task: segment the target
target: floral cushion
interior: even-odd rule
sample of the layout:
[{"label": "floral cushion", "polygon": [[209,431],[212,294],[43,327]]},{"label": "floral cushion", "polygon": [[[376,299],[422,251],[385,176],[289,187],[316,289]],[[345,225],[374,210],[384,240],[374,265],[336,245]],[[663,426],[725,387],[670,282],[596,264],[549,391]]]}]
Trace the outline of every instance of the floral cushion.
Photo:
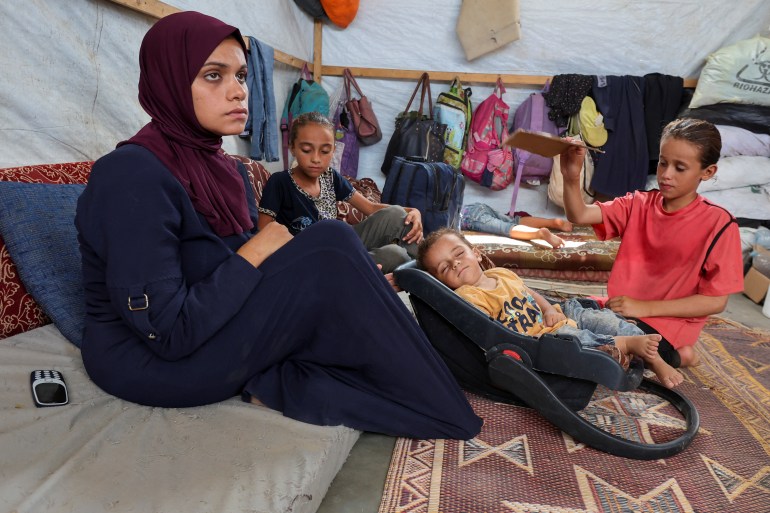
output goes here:
[{"label": "floral cushion", "polygon": [[248,174],[253,188],[257,204],[260,202],[264,186],[271,174],[266,170],[262,164],[247,157],[239,155],[228,155],[231,157],[243,163]]},{"label": "floral cushion", "polygon": [[[372,202],[379,203],[381,199],[381,194],[375,182],[369,178],[354,179],[348,178],[348,179],[355,189]],[[337,202],[338,212],[337,219],[345,221],[349,224],[353,225],[358,223],[364,219],[365,215],[347,202]]]},{"label": "floral cushion", "polygon": [[[4,240],[0,236],[0,339],[30,330],[51,323],[49,319],[29,293],[19,278],[18,269],[8,253]],[[11,181],[29,183],[67,184],[83,184],[87,182],[93,161],[35,165],[0,169],[0,181]],[[229,155],[244,164],[252,184],[257,202],[261,199],[263,188],[270,174],[259,162],[240,155]],[[350,180],[355,189],[373,201],[379,202],[381,194],[375,182],[367,177],[359,180]],[[346,202],[338,202],[338,219],[354,224],[359,222],[366,216]]]},{"label": "floral cushion", "polygon": [[[558,272],[571,271],[596,271],[607,272],[611,271],[620,243],[618,239],[603,241],[598,240],[590,227],[576,226],[572,233],[555,232],[556,234],[567,241],[580,242],[581,246],[561,248],[557,250],[541,248],[530,244],[518,243],[505,237],[487,237],[485,242],[471,241],[493,261],[495,265],[509,268],[518,273],[520,269],[535,269],[550,270]],[[488,236],[488,234],[467,231],[466,235]],[[500,239],[493,242],[489,239]]]}]

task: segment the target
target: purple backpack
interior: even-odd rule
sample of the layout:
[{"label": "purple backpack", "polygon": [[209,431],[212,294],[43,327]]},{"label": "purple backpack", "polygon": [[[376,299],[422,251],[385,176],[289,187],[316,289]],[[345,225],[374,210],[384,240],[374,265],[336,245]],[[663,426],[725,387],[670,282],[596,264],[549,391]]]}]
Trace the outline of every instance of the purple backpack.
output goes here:
[{"label": "purple backpack", "polygon": [[[532,93],[516,110],[510,132],[512,133],[519,128],[530,131],[547,133],[553,135],[559,135],[559,130],[555,123],[548,118],[549,109],[546,105],[542,93]],[[515,176],[514,181],[514,188],[509,212],[516,212],[515,208],[521,180],[544,180],[549,179],[553,165],[553,158],[545,157],[514,147]]]}]

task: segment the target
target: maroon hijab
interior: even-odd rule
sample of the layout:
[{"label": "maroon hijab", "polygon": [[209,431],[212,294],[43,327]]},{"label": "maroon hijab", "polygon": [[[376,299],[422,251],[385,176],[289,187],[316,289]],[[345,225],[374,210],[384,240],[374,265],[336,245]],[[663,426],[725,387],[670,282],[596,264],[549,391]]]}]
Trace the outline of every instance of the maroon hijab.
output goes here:
[{"label": "maroon hijab", "polygon": [[224,39],[232,35],[246,50],[239,30],[214,18],[197,12],[187,11],[166,16],[157,22],[145,35],[140,50],[139,102],[152,120],[130,139],[119,144],[136,144],[151,150],[180,182],[189,195],[195,209],[203,215],[217,234],[223,236],[241,233],[253,227],[245,197],[244,183],[234,160],[220,153],[222,139],[202,127],[196,119],[192,98],[191,85],[207,58]]}]

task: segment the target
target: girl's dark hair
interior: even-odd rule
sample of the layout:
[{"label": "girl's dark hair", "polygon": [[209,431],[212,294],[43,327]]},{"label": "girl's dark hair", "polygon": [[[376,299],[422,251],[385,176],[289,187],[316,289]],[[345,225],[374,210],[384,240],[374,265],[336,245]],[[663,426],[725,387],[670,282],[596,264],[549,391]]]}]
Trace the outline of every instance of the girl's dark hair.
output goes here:
[{"label": "girl's dark hair", "polygon": [[720,134],[718,130],[711,122],[703,120],[690,118],[680,118],[669,123],[663,130],[661,137],[661,141],[667,138],[673,138],[688,141],[697,147],[700,151],[700,162],[703,168],[716,164],[720,156],[722,144]]},{"label": "girl's dark hair", "polygon": [[416,260],[419,267],[427,271],[427,270],[424,264],[425,256],[434,244],[442,237],[449,234],[454,235],[460,239],[463,244],[467,245],[470,249],[474,249],[473,244],[468,241],[460,231],[452,228],[444,227],[429,233],[418,245]]},{"label": "girl's dark hair", "polygon": [[318,124],[330,130],[334,135],[335,128],[333,123],[325,116],[319,112],[315,111],[313,112],[303,113],[296,117],[292,122],[289,137],[289,146],[291,147],[296,139],[299,128],[311,124]]}]

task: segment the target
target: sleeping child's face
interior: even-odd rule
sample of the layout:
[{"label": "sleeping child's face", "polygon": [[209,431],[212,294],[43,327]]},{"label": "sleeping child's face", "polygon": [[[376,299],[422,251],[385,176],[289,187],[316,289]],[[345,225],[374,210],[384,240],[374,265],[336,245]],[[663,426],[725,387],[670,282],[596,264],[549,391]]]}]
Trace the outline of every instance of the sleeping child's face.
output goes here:
[{"label": "sleeping child's face", "polygon": [[423,265],[427,271],[449,287],[454,290],[463,285],[476,285],[483,276],[483,272],[480,265],[481,255],[469,246],[454,234],[447,234],[440,237],[429,249],[423,258]]}]

